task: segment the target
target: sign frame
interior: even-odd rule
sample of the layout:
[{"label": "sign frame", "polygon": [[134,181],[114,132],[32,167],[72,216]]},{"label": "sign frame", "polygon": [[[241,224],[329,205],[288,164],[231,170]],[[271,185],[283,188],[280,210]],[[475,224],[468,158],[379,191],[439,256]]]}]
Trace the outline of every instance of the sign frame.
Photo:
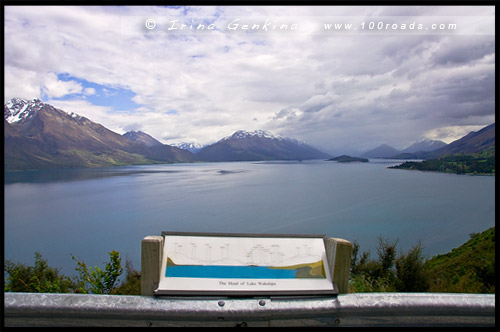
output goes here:
[{"label": "sign frame", "polygon": [[[202,296],[224,295],[231,296],[295,296],[338,295],[339,291],[337,284],[333,281],[326,246],[326,235],[294,234],[216,233],[184,232],[165,231],[160,234],[163,238],[163,245],[161,257],[159,281],[153,295],[191,296],[195,295]],[[295,254],[291,254],[292,250],[297,250]]]}]

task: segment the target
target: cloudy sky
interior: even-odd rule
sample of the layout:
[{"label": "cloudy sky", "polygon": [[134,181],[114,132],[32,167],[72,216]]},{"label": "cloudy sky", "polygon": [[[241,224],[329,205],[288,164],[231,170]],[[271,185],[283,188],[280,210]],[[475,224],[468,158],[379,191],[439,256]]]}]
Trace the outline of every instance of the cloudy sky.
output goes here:
[{"label": "cloudy sky", "polygon": [[168,144],[183,142],[212,143],[239,130],[265,130],[272,133],[301,140],[332,154],[366,151],[384,142],[401,149],[424,137],[448,142],[494,122],[495,62],[494,7],[428,7],[334,6],[330,7],[256,6],[134,7],[6,6],[5,11],[5,101],[14,97],[29,99],[38,98],[66,111],[80,114],[121,134],[131,130],[141,130]]}]

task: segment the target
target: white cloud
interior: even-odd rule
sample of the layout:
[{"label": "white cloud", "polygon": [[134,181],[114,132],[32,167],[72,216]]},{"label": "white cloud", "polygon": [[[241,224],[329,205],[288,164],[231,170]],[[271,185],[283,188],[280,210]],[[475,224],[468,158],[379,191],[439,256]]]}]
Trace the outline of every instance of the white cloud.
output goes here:
[{"label": "white cloud", "polygon": [[46,95],[48,99],[49,98],[57,98],[65,96],[69,94],[76,94],[81,93],[83,89],[81,85],[77,82],[72,80],[68,81],[60,81],[54,73],[47,74],[42,86],[41,91],[42,89],[42,95]]},{"label": "white cloud", "polygon": [[82,86],[77,82],[71,80],[69,81],[60,81],[55,74],[51,72],[43,72],[11,66],[5,66],[5,80],[9,83],[5,85],[5,100],[17,97],[30,99],[45,96],[48,98],[56,98],[71,94],[82,92]]},{"label": "white cloud", "polygon": [[[468,16],[495,15],[493,6],[475,7],[375,7],[240,6],[230,7],[98,7],[84,6],[20,7],[6,6],[5,11],[5,98],[44,96],[56,106],[83,115],[120,133],[137,127],[166,143],[184,141],[213,142],[239,129],[264,129],[310,142],[329,151],[369,148],[382,143],[397,145],[409,144],[426,134],[445,139],[446,132],[452,137],[459,131],[445,129],[485,125],[494,118],[494,36],[473,37],[456,35],[328,36],[270,32],[249,36],[244,33],[217,32],[203,35],[168,35],[126,34],[122,32],[121,18],[126,16],[175,18],[212,17],[220,22],[224,17],[291,17],[312,25],[321,17],[346,16],[372,17],[393,15],[428,16],[451,15],[459,23],[472,22]],[[99,94],[94,87],[84,85],[83,81],[104,86],[103,93],[117,94],[117,87],[133,92],[132,100],[141,106],[125,112],[91,103]],[[59,80],[58,74],[66,74],[75,79]],[[80,94],[72,100],[55,100],[60,97],[67,99],[72,94]]]},{"label": "white cloud", "polygon": [[5,101],[15,98],[33,99],[34,98],[40,97],[40,83],[39,74],[35,71],[9,66],[4,66],[4,77],[5,81],[4,90],[4,95]]},{"label": "white cloud", "polygon": [[96,93],[96,90],[93,88],[85,88],[83,91],[84,94],[88,96],[93,95],[97,94]]},{"label": "white cloud", "polygon": [[48,99],[50,100],[46,101],[53,106],[69,113],[72,112],[85,117],[97,123],[102,124],[108,127],[108,128],[116,132],[120,125],[114,122],[114,117],[109,116],[112,110],[110,107],[97,106],[90,103],[86,100],[73,100],[69,101]]}]

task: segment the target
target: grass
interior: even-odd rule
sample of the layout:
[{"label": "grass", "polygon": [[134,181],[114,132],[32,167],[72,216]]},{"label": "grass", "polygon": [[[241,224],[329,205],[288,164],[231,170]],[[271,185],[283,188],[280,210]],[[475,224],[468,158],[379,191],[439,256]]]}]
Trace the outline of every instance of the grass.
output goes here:
[{"label": "grass", "polygon": [[495,293],[495,227],[493,227],[479,234],[470,234],[471,238],[466,243],[446,254],[433,257],[425,263],[425,267],[432,275],[430,291],[434,292],[487,293]]}]

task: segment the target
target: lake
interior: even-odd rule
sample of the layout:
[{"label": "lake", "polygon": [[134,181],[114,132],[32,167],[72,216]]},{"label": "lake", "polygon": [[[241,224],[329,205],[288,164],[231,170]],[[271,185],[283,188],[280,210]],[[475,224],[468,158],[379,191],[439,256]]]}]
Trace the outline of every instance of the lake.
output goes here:
[{"label": "lake", "polygon": [[71,254],[90,265],[104,267],[109,251],[118,250],[124,261],[128,257],[136,269],[140,269],[141,239],[148,235],[159,235],[164,231],[292,234],[321,234],[359,242],[361,251],[370,249],[372,258],[377,258],[376,249],[379,235],[392,241],[398,239],[398,249],[405,251],[421,240],[426,257],[447,252],[467,241],[470,233],[481,232],[495,225],[495,176],[473,176],[387,169],[402,161],[370,159],[370,163],[340,163],[320,160],[297,162],[240,162],[177,164],[116,167],[111,168],[13,172],[5,173],[5,225],[5,259],[33,265],[35,252],[39,251],[48,262],[49,266],[61,268],[62,274],[75,274],[76,262],[72,260]]}]

